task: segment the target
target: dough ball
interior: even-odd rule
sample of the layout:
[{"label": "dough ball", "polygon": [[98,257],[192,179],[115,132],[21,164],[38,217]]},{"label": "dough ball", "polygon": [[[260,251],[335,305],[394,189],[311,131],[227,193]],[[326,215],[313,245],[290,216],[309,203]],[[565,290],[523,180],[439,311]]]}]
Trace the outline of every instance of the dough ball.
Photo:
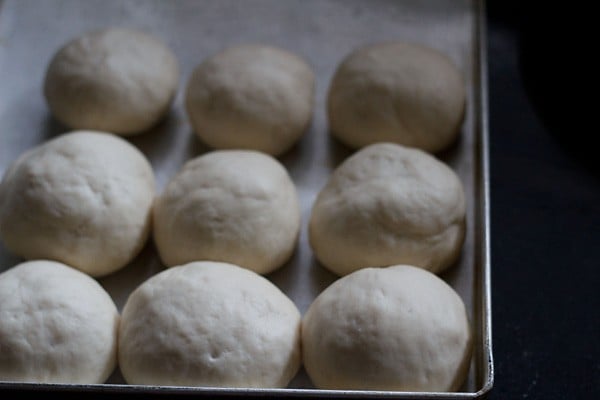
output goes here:
[{"label": "dough ball", "polygon": [[94,279],[83,273],[58,262],[38,260],[22,263],[0,274],[0,381],[97,384],[105,382],[116,367],[117,355],[117,339],[119,316],[116,306],[109,295]]},{"label": "dough ball", "polygon": [[410,264],[438,273],[453,264],[459,256],[463,244],[465,232],[465,199],[463,187],[457,175],[443,163],[425,152],[389,143],[381,143],[368,146],[346,159],[334,172],[314,203],[309,223],[309,236],[310,244],[320,262],[334,273],[344,275],[365,267],[380,267],[398,264]]},{"label": "dough ball", "polygon": [[45,78],[44,91],[49,108],[55,117],[64,124],[74,129],[88,129],[106,131],[122,135],[133,135],[147,130],[156,124],[166,114],[170,107],[178,87],[179,73],[178,62],[174,55],[162,42],[143,32],[128,29],[110,28],[84,34],[67,43],[55,54],[48,67]]},{"label": "dough ball", "polygon": [[296,189],[285,168],[273,157],[252,150],[222,150],[209,153],[187,162],[182,169],[167,185],[164,191],[156,200],[154,210],[154,238],[161,258],[166,265],[171,266],[199,260],[223,261],[242,266],[258,273],[265,274],[278,268],[290,258],[296,246],[300,228],[300,213]]},{"label": "dough ball", "polygon": [[321,389],[418,391],[457,391],[466,378],[471,357],[472,340],[469,322],[463,302],[456,292],[442,280],[432,273],[416,267],[400,265],[387,268],[369,268],[358,271],[336,281],[318,296],[305,314],[302,324],[303,357],[306,370],[314,384]]},{"label": "dough ball", "polygon": [[303,59],[285,50],[261,45],[242,45],[227,49],[211,57],[196,68],[188,84],[186,99],[187,112],[196,133],[200,139],[210,146],[219,149],[237,148],[257,150],[273,155],[280,155],[293,146],[308,128],[313,112],[315,78],[311,68]]},{"label": "dough ball", "polygon": [[102,276],[122,268],[137,255],[144,245],[150,233],[151,210],[155,189],[154,175],[150,164],[140,151],[123,139],[108,133],[88,131],[74,131],[52,139],[26,152],[11,165],[0,184],[0,236],[8,250],[27,259],[49,259],[62,262],[93,276]]},{"label": "dough ball", "polygon": [[464,81],[460,73],[447,57],[437,51],[419,45],[399,42],[391,42],[372,45],[355,50],[341,64],[335,73],[328,92],[327,108],[330,130],[335,137],[352,148],[358,148],[378,142],[391,142],[422,149],[429,152],[438,152],[451,144],[459,134],[464,114],[466,93]]},{"label": "dough ball", "polygon": [[301,362],[300,333],[301,316],[293,302],[271,282],[255,273],[231,264],[216,262],[194,262],[165,270],[146,281],[131,294],[124,307],[119,335],[119,364],[126,381],[131,384],[228,387],[251,387],[284,388],[298,371]]}]

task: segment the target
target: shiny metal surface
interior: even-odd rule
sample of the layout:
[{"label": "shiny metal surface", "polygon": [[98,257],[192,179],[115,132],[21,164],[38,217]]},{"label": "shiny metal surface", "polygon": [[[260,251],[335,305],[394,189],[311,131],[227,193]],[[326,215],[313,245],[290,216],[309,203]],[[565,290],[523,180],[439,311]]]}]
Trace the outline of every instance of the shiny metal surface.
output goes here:
[{"label": "shiny metal surface", "polygon": [[[454,146],[438,156],[457,172],[465,187],[468,203],[466,240],[460,262],[442,276],[465,300],[475,335],[475,350],[468,378],[459,393],[419,393],[364,391],[326,391],[314,389],[304,371],[300,371],[287,389],[237,389],[137,386],[125,384],[118,370],[104,385],[54,385],[31,383],[0,382],[0,388],[98,393],[142,393],[246,396],[424,399],[481,398],[493,387],[491,318],[488,130],[484,2],[462,0],[408,1],[398,0],[348,1],[336,0],[279,1],[273,0],[222,1],[52,0],[0,0],[0,176],[23,151],[68,130],[50,117],[41,91],[45,68],[54,52],[67,40],[87,30],[112,25],[137,27],[162,38],[173,50],[179,59],[182,73],[178,95],[168,118],[150,131],[128,140],[142,150],[154,167],[159,191],[185,161],[208,150],[193,135],[183,107],[184,88],[193,68],[206,57],[228,45],[246,42],[261,42],[283,47],[304,57],[315,70],[317,87],[314,118],[309,131],[290,152],[279,158],[289,171],[298,188],[302,209],[302,228],[298,249],[290,262],[269,276],[304,312],[318,293],[336,279],[316,262],[309,247],[306,227],[312,203],[332,170],[351,152],[328,137],[325,110],[325,97],[329,82],[337,65],[348,52],[360,45],[382,40],[404,39],[429,45],[446,53],[464,74],[468,95],[466,115],[460,139]],[[163,268],[151,241],[127,268],[99,280],[121,308],[132,289]],[[21,261],[0,245],[0,272]]]}]

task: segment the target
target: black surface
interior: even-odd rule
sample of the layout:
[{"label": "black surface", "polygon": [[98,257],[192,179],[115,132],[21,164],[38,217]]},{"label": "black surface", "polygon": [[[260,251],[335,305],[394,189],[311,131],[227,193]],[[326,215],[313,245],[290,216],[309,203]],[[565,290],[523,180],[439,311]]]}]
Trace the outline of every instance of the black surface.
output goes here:
[{"label": "black surface", "polygon": [[[598,288],[600,284],[600,192],[597,151],[592,140],[599,134],[592,120],[596,117],[583,102],[598,102],[575,92],[592,83],[581,66],[589,61],[577,55],[573,46],[580,38],[576,15],[561,2],[559,10],[545,4],[543,14],[538,9],[525,9],[517,3],[496,1],[488,4],[488,36],[491,179],[493,342],[496,377],[489,399],[600,399],[600,305]],[[61,393],[60,398],[124,398],[124,396],[82,396],[76,393]],[[13,398],[17,393],[0,393],[1,398]],[[34,397],[40,398],[43,393],[32,393]]]},{"label": "black surface", "polygon": [[597,150],[592,142],[598,129],[591,123],[594,116],[583,103],[594,101],[581,94],[590,83],[590,76],[585,74],[587,61],[576,44],[581,42],[579,9],[563,4],[525,9],[516,2],[494,2],[488,4],[488,32],[491,180],[493,340],[496,378],[490,399],[600,399],[600,305],[598,288],[600,284],[600,192]]}]

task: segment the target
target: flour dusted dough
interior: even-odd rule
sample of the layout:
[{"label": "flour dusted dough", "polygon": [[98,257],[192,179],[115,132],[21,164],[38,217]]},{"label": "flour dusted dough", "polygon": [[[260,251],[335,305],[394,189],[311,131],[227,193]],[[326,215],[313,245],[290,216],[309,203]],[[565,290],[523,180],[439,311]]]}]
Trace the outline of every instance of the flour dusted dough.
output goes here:
[{"label": "flour dusted dough", "polygon": [[310,243],[319,261],[336,274],[344,275],[363,267],[379,267],[402,263],[415,265],[437,273],[452,265],[460,254],[465,234],[465,200],[463,187],[457,175],[441,161],[422,151],[388,143],[381,143],[365,147],[344,161],[333,173],[325,187],[320,192],[313,206],[309,224],[309,235]]},{"label": "flour dusted dough", "polygon": [[154,239],[163,262],[170,266],[198,260],[224,261],[245,267],[259,273],[268,273],[279,267],[289,259],[296,246],[300,227],[300,213],[296,189],[286,170],[275,158],[259,152],[248,150],[221,150],[208,153],[186,163],[180,172],[169,182],[164,191],[156,200],[154,208]]},{"label": "flour dusted dough", "polygon": [[0,381],[12,381],[58,383],[78,383],[89,384],[104,383],[116,366],[117,356],[117,338],[119,315],[116,306],[106,291],[93,279],[87,275],[58,262],[38,260],[22,263],[0,274]]},{"label": "flour dusted dough", "polygon": [[422,149],[429,152],[438,152],[453,143],[460,131],[465,105],[465,84],[459,71],[446,56],[437,51],[420,45],[401,42],[387,42],[362,47],[351,53],[339,66],[329,87],[327,109],[331,133],[348,146],[358,148],[377,142],[392,142]]},{"label": "flour dusted dough", "polygon": [[133,292],[124,306],[119,336],[119,365],[127,382],[133,384],[230,387],[285,387],[297,372],[301,363],[300,334],[301,315],[293,302],[271,282],[256,273],[231,264],[215,262],[194,262],[168,269],[149,279]]},{"label": "flour dusted dough", "polygon": [[208,145],[218,149],[235,148],[252,149],[262,151],[272,155],[279,155],[289,149],[306,131],[312,116],[314,97],[314,74],[308,64],[301,58],[285,50],[265,45],[239,45],[225,50],[209,58],[196,68],[188,84],[186,99],[187,111],[196,134]]},{"label": "flour dusted dough", "polygon": [[145,131],[157,123],[168,111],[178,87],[179,75],[178,63],[173,53],[162,42],[146,33],[136,30],[117,28],[109,28],[83,34],[64,45],[53,57],[46,72],[44,91],[49,107],[56,118],[73,129],[89,129],[106,131],[122,135],[132,135]]},{"label": "flour dusted dough", "polygon": [[63,262],[93,276],[102,276],[120,269],[136,256],[146,242],[150,231],[151,209],[155,188],[154,176],[151,166],[140,151],[123,139],[112,134],[88,131],[75,131],[64,134],[27,151],[10,166],[0,184],[0,237],[8,250],[27,259],[50,259]]},{"label": "flour dusted dough", "polygon": [[369,268],[358,271],[336,281],[318,296],[305,314],[302,324],[302,333],[304,365],[313,382],[318,388],[327,389],[421,391],[453,391],[458,389],[465,380],[471,357],[472,340],[470,327],[463,302],[456,292],[442,280],[432,273],[416,267],[403,265],[384,268]]}]

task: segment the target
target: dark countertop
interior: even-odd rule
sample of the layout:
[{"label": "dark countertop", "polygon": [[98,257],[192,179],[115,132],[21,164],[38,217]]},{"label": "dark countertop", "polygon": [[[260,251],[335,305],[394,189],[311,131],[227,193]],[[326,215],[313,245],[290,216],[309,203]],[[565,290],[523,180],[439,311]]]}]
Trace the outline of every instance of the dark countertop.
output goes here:
[{"label": "dark countertop", "polygon": [[586,58],[577,55],[574,46],[580,36],[574,12],[560,2],[560,8],[546,5],[544,13],[519,6],[518,2],[488,3],[488,47],[490,126],[493,337],[496,377],[490,399],[589,399],[600,398],[600,295],[600,209],[599,160],[590,141],[592,133],[591,114],[586,113],[583,98],[576,95],[584,85]]}]

